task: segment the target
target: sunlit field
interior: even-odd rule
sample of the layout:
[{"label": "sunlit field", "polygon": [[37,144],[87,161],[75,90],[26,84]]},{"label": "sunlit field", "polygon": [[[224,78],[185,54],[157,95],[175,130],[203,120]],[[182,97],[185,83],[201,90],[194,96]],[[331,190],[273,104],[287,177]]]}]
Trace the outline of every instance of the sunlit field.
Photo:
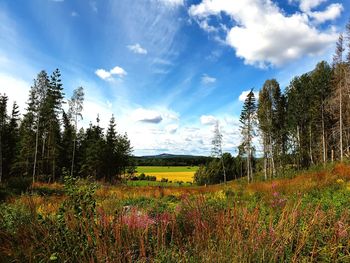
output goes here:
[{"label": "sunlit field", "polygon": [[159,181],[163,179],[163,178],[173,182],[193,182],[193,177],[198,168],[197,166],[138,166],[136,170],[137,170],[137,174],[139,174],[143,173],[149,175],[156,176],[158,182]]}]

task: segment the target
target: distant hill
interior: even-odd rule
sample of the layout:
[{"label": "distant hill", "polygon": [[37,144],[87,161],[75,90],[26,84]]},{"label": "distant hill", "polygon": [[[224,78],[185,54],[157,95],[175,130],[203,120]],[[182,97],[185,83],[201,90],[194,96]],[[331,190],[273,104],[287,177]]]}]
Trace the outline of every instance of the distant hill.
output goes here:
[{"label": "distant hill", "polygon": [[205,164],[213,158],[205,156],[185,155],[179,155],[164,153],[158,155],[140,156],[135,156],[134,159],[136,165],[139,166],[197,166],[203,164]]}]

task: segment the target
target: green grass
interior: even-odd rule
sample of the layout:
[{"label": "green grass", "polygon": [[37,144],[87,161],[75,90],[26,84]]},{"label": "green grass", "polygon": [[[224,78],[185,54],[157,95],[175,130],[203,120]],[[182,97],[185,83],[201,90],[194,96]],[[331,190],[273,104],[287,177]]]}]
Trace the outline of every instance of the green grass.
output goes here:
[{"label": "green grass", "polygon": [[197,166],[138,166],[136,170],[137,170],[137,173],[143,173],[148,174],[152,173],[171,172],[195,172],[199,169],[198,168]]}]

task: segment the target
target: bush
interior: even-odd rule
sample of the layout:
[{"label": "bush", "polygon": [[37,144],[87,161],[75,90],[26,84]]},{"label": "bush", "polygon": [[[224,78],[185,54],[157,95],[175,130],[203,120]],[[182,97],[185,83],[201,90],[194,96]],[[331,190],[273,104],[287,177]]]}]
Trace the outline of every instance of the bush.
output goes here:
[{"label": "bush", "polygon": [[156,176],[146,176],[146,180],[149,181],[156,181]]},{"label": "bush", "polygon": [[162,177],[161,182],[167,183],[168,181],[168,179],[167,178],[163,178]]},{"label": "bush", "polygon": [[141,173],[138,177],[139,180],[145,180],[146,178],[145,174],[143,173]]}]

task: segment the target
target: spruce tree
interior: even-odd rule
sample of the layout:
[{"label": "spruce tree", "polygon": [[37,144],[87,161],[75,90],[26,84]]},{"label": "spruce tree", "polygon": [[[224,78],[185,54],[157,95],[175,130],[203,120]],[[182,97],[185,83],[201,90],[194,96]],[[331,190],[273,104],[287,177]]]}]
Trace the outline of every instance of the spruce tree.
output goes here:
[{"label": "spruce tree", "polygon": [[2,182],[3,176],[3,170],[4,172],[3,165],[3,154],[5,129],[6,129],[6,124],[8,116],[7,115],[7,105],[8,97],[4,94],[5,95],[0,95],[0,183]]},{"label": "spruce tree", "polygon": [[254,147],[253,144],[253,137],[255,136],[256,116],[256,106],[254,93],[252,88],[244,103],[240,118],[241,127],[240,125],[242,140],[241,149],[243,150],[243,154],[246,156],[247,164],[247,179],[250,183],[253,179],[253,167],[252,163]]}]

